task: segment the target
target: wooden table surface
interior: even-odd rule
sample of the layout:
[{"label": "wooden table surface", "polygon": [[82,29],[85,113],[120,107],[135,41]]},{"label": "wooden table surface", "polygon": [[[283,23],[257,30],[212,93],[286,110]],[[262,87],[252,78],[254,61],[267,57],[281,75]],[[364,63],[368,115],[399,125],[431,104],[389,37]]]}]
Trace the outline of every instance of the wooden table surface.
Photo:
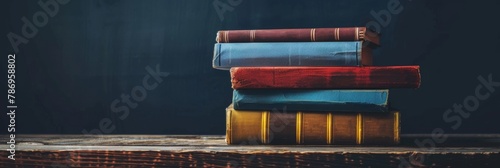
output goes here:
[{"label": "wooden table surface", "polygon": [[[440,167],[446,166],[457,167],[500,167],[500,134],[449,135],[444,142],[438,143],[429,135],[401,135],[401,145],[395,146],[297,146],[293,145],[281,146],[273,146],[225,145],[224,136],[170,135],[16,135],[16,144],[15,161],[7,158],[9,146],[5,143],[9,140],[7,135],[2,135],[0,148],[4,150],[0,162],[0,167],[105,167],[243,167],[341,167],[345,166],[354,167],[385,167],[389,166],[394,167],[427,167],[431,166]],[[416,141],[426,142],[424,147],[420,147]]]}]

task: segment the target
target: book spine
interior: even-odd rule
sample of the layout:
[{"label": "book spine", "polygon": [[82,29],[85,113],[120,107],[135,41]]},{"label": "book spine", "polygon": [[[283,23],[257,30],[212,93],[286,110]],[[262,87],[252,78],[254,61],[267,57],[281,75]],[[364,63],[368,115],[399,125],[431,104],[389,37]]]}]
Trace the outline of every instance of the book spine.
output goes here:
[{"label": "book spine", "polygon": [[374,114],[366,113],[308,112],[293,112],[273,110],[274,111],[248,111],[236,110],[229,106],[226,110],[227,119],[226,122],[227,129],[226,140],[228,144],[241,145],[271,144],[278,145],[301,144],[310,145],[385,145],[398,144],[399,140],[400,128],[399,124],[400,120],[400,113],[396,111],[392,111],[387,113]]},{"label": "book spine", "polygon": [[367,89],[392,88],[418,88],[420,84],[420,77],[419,66],[389,66],[385,67],[240,67],[230,68],[231,80],[233,89],[253,89],[272,88],[289,89],[293,88],[314,89],[358,89],[362,88]]},{"label": "book spine", "polygon": [[299,42],[295,43],[291,42],[269,43],[218,43],[214,45],[213,67],[219,69],[228,69],[232,67],[246,67],[253,66],[257,67],[268,66],[359,66],[363,65],[362,56],[362,43],[358,41],[359,42]]},{"label": "book spine", "polygon": [[322,90],[278,89],[274,90],[256,89],[248,89],[244,90],[233,90],[233,100],[234,108],[238,110],[264,110],[285,108],[289,110],[304,111],[302,110],[313,111],[325,111],[348,112],[387,112],[388,90]]},{"label": "book spine", "polygon": [[232,30],[218,31],[216,41],[219,43],[229,43],[252,42],[310,42],[333,41],[362,41],[360,40],[369,41],[375,44],[379,45],[379,38],[378,34],[363,27],[345,27],[343,28],[315,28],[293,29],[280,29],[246,30]]}]

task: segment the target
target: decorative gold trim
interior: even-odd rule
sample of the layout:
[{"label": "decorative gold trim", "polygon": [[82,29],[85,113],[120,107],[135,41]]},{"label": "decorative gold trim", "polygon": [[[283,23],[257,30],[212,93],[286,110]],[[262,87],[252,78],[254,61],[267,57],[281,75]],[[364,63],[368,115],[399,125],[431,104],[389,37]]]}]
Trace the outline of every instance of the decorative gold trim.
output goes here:
[{"label": "decorative gold trim", "polygon": [[220,35],[219,40],[220,43],[224,43],[225,41],[225,32],[227,31],[221,31],[219,35]]},{"label": "decorative gold trim", "polygon": [[254,42],[255,38],[255,30],[250,30],[250,41],[253,42]]},{"label": "decorative gold trim", "polygon": [[363,119],[361,114],[359,112],[356,117],[356,144],[362,144],[363,139],[362,135]]},{"label": "decorative gold trim", "polygon": [[228,41],[229,43],[228,36],[228,32],[230,31],[225,31],[225,38],[224,36],[226,44]]},{"label": "decorative gold trim", "polygon": [[302,138],[301,131],[302,133],[302,120],[303,116],[302,112],[297,112],[296,121],[296,144],[301,144]]},{"label": "decorative gold trim", "polygon": [[399,133],[400,131],[399,120],[400,116],[399,112],[394,112],[394,141],[397,145],[400,141]]},{"label": "decorative gold trim", "polygon": [[327,113],[327,121],[326,136],[326,140],[327,144],[332,144],[333,132],[332,133],[333,123],[333,117],[332,113]]},{"label": "decorative gold trim", "polygon": [[266,144],[268,143],[268,139],[269,131],[268,133],[269,127],[269,111],[264,111],[263,113],[262,111],[261,128],[261,134],[262,140],[261,138],[262,144]]},{"label": "decorative gold trim", "polygon": [[312,42],[316,41],[315,36],[315,29],[311,29],[310,36],[311,36],[311,40]]},{"label": "decorative gold trim", "polygon": [[355,39],[356,41],[359,40],[359,29],[357,26],[355,29]]},{"label": "decorative gold trim", "polygon": [[220,32],[222,31],[218,31],[216,35],[216,39],[215,39],[218,44],[220,41]]},{"label": "decorative gold trim", "polygon": [[226,128],[226,140],[227,144],[232,144],[232,130],[233,132],[232,127],[233,129],[232,125],[233,121],[232,123],[232,112],[234,112],[230,109],[226,109],[228,110],[227,113],[226,119],[228,123],[227,122],[227,126],[230,128]]},{"label": "decorative gold trim", "polygon": [[335,37],[337,37],[336,34],[336,27],[333,32],[334,40],[338,39]]}]

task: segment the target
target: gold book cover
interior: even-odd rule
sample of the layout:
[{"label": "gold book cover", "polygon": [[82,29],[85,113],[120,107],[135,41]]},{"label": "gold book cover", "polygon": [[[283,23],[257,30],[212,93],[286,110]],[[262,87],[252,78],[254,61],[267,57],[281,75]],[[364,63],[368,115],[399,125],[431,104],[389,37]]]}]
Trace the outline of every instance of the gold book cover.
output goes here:
[{"label": "gold book cover", "polygon": [[400,113],[397,111],[391,111],[388,113],[361,113],[321,112],[288,112],[275,110],[269,111],[250,111],[236,110],[230,105],[226,110],[226,140],[228,144],[241,145],[273,144],[278,145],[292,144],[315,145],[393,145],[399,143],[400,125]]}]

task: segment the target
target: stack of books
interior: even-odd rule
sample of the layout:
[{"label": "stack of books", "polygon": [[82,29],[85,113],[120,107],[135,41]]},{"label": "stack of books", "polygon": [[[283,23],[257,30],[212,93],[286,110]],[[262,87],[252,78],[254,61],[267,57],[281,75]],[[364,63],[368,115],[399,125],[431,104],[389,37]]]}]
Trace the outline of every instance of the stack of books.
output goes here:
[{"label": "stack of books", "polygon": [[213,68],[230,71],[233,93],[233,103],[226,110],[226,140],[228,144],[331,144],[337,145],[364,144],[380,144],[387,145],[399,143],[400,123],[400,112],[388,106],[388,88],[418,88],[420,84],[419,66],[372,66],[372,49],[380,45],[378,35],[364,27],[350,27],[346,28],[286,29],[252,30],[231,30],[218,32],[214,49]]}]

